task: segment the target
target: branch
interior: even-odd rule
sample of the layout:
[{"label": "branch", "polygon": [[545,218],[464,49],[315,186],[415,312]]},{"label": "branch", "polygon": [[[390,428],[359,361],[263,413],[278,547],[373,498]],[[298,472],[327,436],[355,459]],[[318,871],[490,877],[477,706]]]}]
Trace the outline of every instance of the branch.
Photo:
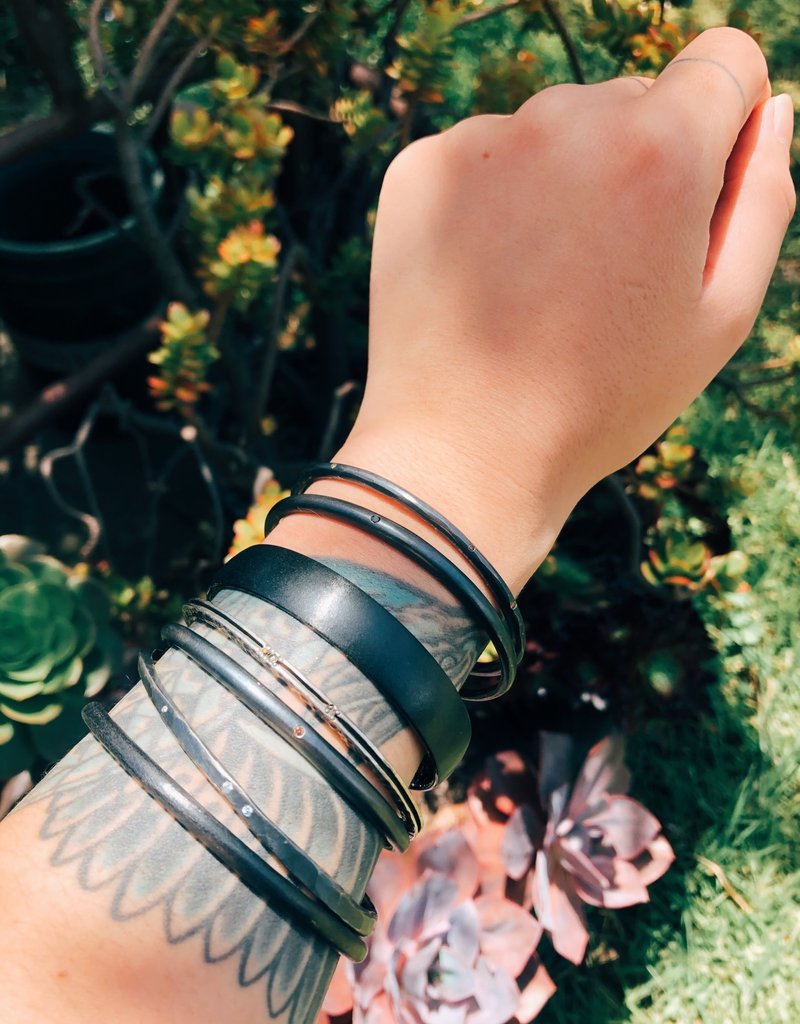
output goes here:
[{"label": "branch", "polygon": [[300,246],[296,243],[292,243],[283,261],[273,296],[272,308],[269,327],[264,345],[264,353],[256,391],[247,427],[251,437],[257,436],[260,431],[260,426],[269,398],[277,362],[280,329],[290,276],[300,255]]},{"label": "branch", "polygon": [[116,137],[121,173],[141,237],[142,245],[151,257],[169,295],[191,307],[196,302],[196,295],[170,245],[162,232],[144,181],[139,148],[124,114],[119,115],[116,126]]},{"label": "branch", "polygon": [[454,29],[491,17],[495,16],[522,5],[523,0],[508,0],[488,9],[478,10],[466,15],[454,25]]},{"label": "branch", "polygon": [[327,422],[319,447],[318,458],[323,461],[329,461],[335,452],[337,437],[341,428],[345,400],[353,396],[360,396],[362,389],[361,385],[354,381],[347,381],[335,388]]},{"label": "branch", "polygon": [[106,0],[93,0],[88,15],[88,34],[89,50],[93,68],[97,81],[98,89],[106,95],[114,108],[121,109],[123,100],[104,86],[104,79],[108,73],[113,77],[118,86],[122,80],[118,71],[108,59],[101,42],[99,19]]},{"label": "branch", "polygon": [[74,61],[71,46],[74,35],[75,25],[67,10],[64,0],[11,0],[13,16],[32,58],[44,77],[56,108],[72,109],[80,105],[84,98],[83,82]]},{"label": "branch", "polygon": [[168,27],[182,0],[166,0],[164,7],[151,28],[139,52],[139,56],[123,92],[126,102],[131,105],[135,103],[141,87],[153,70],[156,51],[161,38]]},{"label": "branch", "polygon": [[381,63],[382,75],[382,84],[379,98],[381,107],[387,115],[390,111],[391,100],[394,81],[388,74],[388,69],[392,64],[398,48],[397,37],[402,21],[411,0],[397,0],[394,15],[382,43],[382,59]]},{"label": "branch", "polygon": [[302,39],[322,13],[321,7],[311,10],[301,24],[292,35],[282,42],[280,49],[280,54],[285,54],[295,47]]},{"label": "branch", "polygon": [[748,398],[742,385],[728,374],[720,373],[714,380],[733,393],[741,403],[743,407],[761,419],[775,419],[786,424],[791,424],[791,416],[784,410],[769,409],[762,406]]},{"label": "branch", "polygon": [[328,115],[311,110],[291,100],[276,100],[271,101],[266,104],[267,109],[278,111],[289,112],[315,120],[327,123],[337,124],[340,123]]},{"label": "branch", "polygon": [[57,416],[62,414],[87,394],[95,392],[99,386],[121,368],[153,347],[159,337],[156,324],[148,323],[116,339],[105,348],[102,353],[76,373],[65,379],[47,386],[30,405],[15,413],[8,424],[0,425],[0,452],[4,453],[15,449],[40,428]]},{"label": "branch", "polygon": [[148,123],[143,135],[143,141],[146,145],[154,134],[166,113],[170,103],[174,95],[183,83],[193,63],[208,48],[212,37],[207,35],[195,43],[175,68],[165,84],[161,93],[152,110],[148,119]]},{"label": "branch", "polygon": [[614,473],[604,478],[601,482],[613,496],[628,527],[628,543],[627,560],[629,571],[635,580],[641,580],[640,565],[642,554],[642,523],[638,512],[626,490],[622,479],[619,473]]},{"label": "branch", "polygon": [[[45,117],[29,121],[0,136],[0,166],[11,163],[56,142],[80,133],[96,123],[119,113],[122,98],[119,92],[98,89],[94,94],[86,98],[82,104],[71,110],[59,110]],[[144,86],[140,100],[156,102],[169,77],[169,75],[153,76]],[[210,75],[206,60],[201,60],[191,67],[184,81],[192,82],[199,81]]]},{"label": "branch", "polygon": [[796,364],[783,372],[775,374],[769,374],[765,376],[752,378],[738,379],[738,384],[740,388],[745,389],[761,386],[767,386],[795,378],[800,374],[800,365]]},{"label": "branch", "polygon": [[780,356],[758,363],[732,362],[728,364],[728,369],[734,370],[738,372],[758,372],[776,369],[782,369],[790,365],[791,361],[788,356]]},{"label": "branch", "polygon": [[576,83],[585,84],[586,80],[580,62],[576,48],[560,12],[554,0],[542,0],[542,5],[563,45]]}]

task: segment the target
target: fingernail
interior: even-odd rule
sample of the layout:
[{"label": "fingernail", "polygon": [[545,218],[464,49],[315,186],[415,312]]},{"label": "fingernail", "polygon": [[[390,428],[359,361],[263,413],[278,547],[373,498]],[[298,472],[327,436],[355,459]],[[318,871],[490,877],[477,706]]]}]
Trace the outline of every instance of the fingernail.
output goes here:
[{"label": "fingernail", "polygon": [[768,102],[772,119],[772,125],[774,133],[778,139],[788,147],[792,143],[794,123],[794,112],[792,100],[789,94],[784,93],[772,98]]}]

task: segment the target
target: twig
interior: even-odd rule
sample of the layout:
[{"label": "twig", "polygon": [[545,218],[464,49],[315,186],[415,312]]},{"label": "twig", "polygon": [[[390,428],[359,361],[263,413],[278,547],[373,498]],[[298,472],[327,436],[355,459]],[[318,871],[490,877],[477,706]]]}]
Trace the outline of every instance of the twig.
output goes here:
[{"label": "twig", "polygon": [[401,24],[411,0],[398,0],[392,20],[382,42],[382,84],[380,92],[380,105],[387,116],[390,110],[392,91],[394,87],[394,81],[388,74],[388,70],[392,64],[398,48],[397,35]]},{"label": "twig", "polygon": [[287,100],[274,100],[266,104],[267,109],[282,112],[289,112],[315,120],[332,124],[340,123],[326,114],[313,111],[293,101]]},{"label": "twig", "polygon": [[287,53],[297,45],[307,33],[314,23],[320,16],[322,12],[321,6],[309,12],[306,17],[297,29],[287,39],[282,42],[280,49],[281,54]]},{"label": "twig", "polygon": [[165,4],[152,26],[140,50],[136,64],[123,91],[126,102],[132,106],[135,102],[141,87],[152,71],[157,46],[175,14],[182,0],[166,0]]},{"label": "twig", "polygon": [[507,2],[501,3],[487,9],[477,10],[466,15],[455,24],[454,28],[457,29],[463,26],[501,14],[509,10],[522,5],[523,0],[507,0]]},{"label": "twig", "polygon": [[[0,166],[9,164],[60,140],[80,133],[99,121],[104,120],[119,112],[122,101],[120,93],[106,89],[98,89],[79,106],[70,110],[57,110],[43,117],[23,124],[0,136]],[[152,77],[143,88],[140,101],[156,101],[164,86],[164,79]],[[191,70],[186,80],[193,82],[209,76],[205,61],[199,61]]]},{"label": "twig", "polygon": [[167,292],[173,297],[190,306],[194,304],[196,295],[169,243],[164,237],[144,182],[139,149],[125,115],[121,114],[117,119],[116,138],[121,172],[131,206],[135,216],[142,244],[152,259]]},{"label": "twig", "polygon": [[768,386],[777,383],[796,378],[800,373],[800,365],[796,365],[784,372],[756,378],[738,379],[739,386],[744,389],[762,386]]},{"label": "twig", "polygon": [[180,87],[194,62],[208,47],[213,37],[207,35],[194,44],[175,68],[167,80],[159,97],[152,109],[143,137],[143,141],[146,145],[153,136],[165,114],[174,95]]},{"label": "twig", "polygon": [[334,391],[328,418],[319,447],[319,460],[328,461],[334,453],[337,436],[340,430],[345,400],[351,396],[360,394],[362,389],[360,384],[354,381],[347,381],[337,387]]},{"label": "twig", "polygon": [[768,409],[749,399],[744,392],[744,388],[735,379],[724,373],[719,373],[714,380],[736,395],[742,406],[761,419],[775,419],[787,424],[791,422],[791,418],[788,413],[783,410]]},{"label": "twig", "polygon": [[111,341],[106,349],[90,363],[70,377],[47,386],[31,404],[15,414],[12,420],[0,429],[0,454],[16,448],[40,428],[73,405],[88,393],[92,392],[124,365],[141,355],[155,344],[158,334],[154,324],[147,324]]},{"label": "twig", "polygon": [[742,911],[747,914],[752,914],[754,910],[753,906],[737,891],[728,879],[724,871],[720,865],[701,855],[698,855],[697,859],[700,866],[709,874],[716,878],[726,894],[735,904]]},{"label": "twig", "polygon": [[776,369],[782,369],[790,365],[792,360],[787,356],[780,356],[758,363],[733,362],[728,364],[728,369],[734,370],[738,372],[758,372]]},{"label": "twig", "polygon": [[[39,472],[53,500],[67,515],[82,522],[87,532],[87,539],[79,551],[81,559],[88,559],[102,539],[107,549],[107,541],[104,536],[105,530],[103,519],[82,452],[101,410],[100,401],[91,406],[84,417],[71,443],[52,450],[41,457],[39,464]],[[93,511],[86,512],[72,505],[63,498],[54,480],[54,466],[57,462],[70,457],[76,461],[87,500]]]},{"label": "twig", "polygon": [[103,49],[100,33],[99,16],[107,0],[93,0],[88,15],[88,31],[89,51],[98,88],[106,97],[114,108],[121,111],[125,100],[107,88],[104,83],[106,75],[110,75],[119,86],[122,82],[122,78],[115,66],[108,59]]},{"label": "twig", "polygon": [[555,0],[542,0],[542,6],[549,18],[564,47],[576,83],[584,85],[586,80],[582,69],[576,48],[567,28],[564,20],[558,8]]},{"label": "twig", "polygon": [[621,513],[629,528],[628,535],[629,539],[628,556],[627,560],[630,572],[637,580],[641,578],[640,565],[642,550],[642,524],[637,510],[626,491],[620,475],[615,473],[604,478],[602,482],[614,497]]},{"label": "twig", "polygon": [[300,254],[300,245],[292,242],[283,261],[273,295],[270,323],[265,341],[260,373],[248,423],[248,431],[251,437],[256,437],[260,430],[260,426],[269,398],[277,362],[280,328],[290,276]]}]

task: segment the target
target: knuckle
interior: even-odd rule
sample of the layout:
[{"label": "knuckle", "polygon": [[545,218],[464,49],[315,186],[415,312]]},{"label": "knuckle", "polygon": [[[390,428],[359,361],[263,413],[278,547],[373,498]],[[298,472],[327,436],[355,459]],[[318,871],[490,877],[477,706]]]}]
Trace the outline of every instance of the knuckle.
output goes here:
[{"label": "knuckle", "polygon": [[521,104],[512,116],[517,122],[533,120],[540,121],[555,119],[561,119],[569,109],[574,109],[585,92],[585,87],[572,83],[560,83],[546,88],[536,93]]},{"label": "knuckle", "polygon": [[431,162],[437,158],[441,147],[440,135],[431,135],[414,140],[400,150],[389,163],[384,176],[384,185],[416,178],[425,167],[430,166]]},{"label": "knuckle", "polygon": [[441,134],[443,144],[450,149],[469,150],[485,143],[494,137],[494,133],[508,120],[507,115],[484,113],[474,115],[460,120]]}]

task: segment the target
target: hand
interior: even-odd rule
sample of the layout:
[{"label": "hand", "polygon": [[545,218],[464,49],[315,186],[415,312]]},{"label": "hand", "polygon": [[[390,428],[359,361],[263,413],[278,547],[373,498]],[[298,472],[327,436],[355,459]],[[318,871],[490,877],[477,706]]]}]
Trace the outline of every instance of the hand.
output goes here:
[{"label": "hand", "polygon": [[365,398],[353,433],[337,457],[388,475],[431,501],[467,531],[517,589],[545,556],[570,509],[591,485],[639,455],[708,383],[748,335],[761,303],[795,204],[788,157],[793,117],[788,96],[771,101],[767,65],[755,41],[735,29],[706,31],[677,56],[657,80],[625,78],[590,86],[560,85],[535,95],[510,116],[479,115],[406,147],[389,167],[381,192],[373,251],[369,372]]}]

